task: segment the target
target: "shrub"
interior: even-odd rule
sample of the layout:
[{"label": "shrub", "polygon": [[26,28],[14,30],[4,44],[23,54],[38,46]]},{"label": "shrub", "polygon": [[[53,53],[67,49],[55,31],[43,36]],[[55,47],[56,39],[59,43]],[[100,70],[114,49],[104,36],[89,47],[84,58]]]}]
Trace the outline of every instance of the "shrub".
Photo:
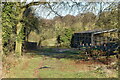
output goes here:
[{"label": "shrub", "polygon": [[58,35],[57,40],[60,45],[60,46],[65,47],[70,47],[71,40],[73,32],[74,31],[70,28],[66,29],[65,29],[63,33],[64,34]]}]

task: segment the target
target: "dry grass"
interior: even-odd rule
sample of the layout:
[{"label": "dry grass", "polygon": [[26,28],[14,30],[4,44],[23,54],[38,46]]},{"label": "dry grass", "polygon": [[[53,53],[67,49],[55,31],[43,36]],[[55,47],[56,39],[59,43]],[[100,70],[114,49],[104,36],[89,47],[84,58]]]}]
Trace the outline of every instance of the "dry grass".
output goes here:
[{"label": "dry grass", "polygon": [[32,56],[26,56],[18,57],[13,54],[7,56],[3,55],[2,60],[2,67],[3,65],[2,73],[5,73],[1,76],[3,77],[7,76],[8,73],[9,75],[11,68],[17,67],[16,66],[25,61],[26,61],[25,66],[24,64],[23,69],[27,67],[28,63],[27,62],[30,58]]},{"label": "dry grass", "polygon": [[[74,60],[62,58],[61,59],[53,58],[48,56],[38,55],[34,55],[30,54],[28,55],[23,55],[23,56],[19,58],[14,56],[15,55],[10,55],[6,57],[4,57],[4,69],[3,69],[6,74],[4,74],[6,78],[111,78],[112,77],[116,78],[117,76],[117,71],[114,70],[116,69],[107,69],[108,65],[102,63],[97,61],[91,60],[87,61],[79,60]],[[45,67],[45,66],[50,68],[44,68],[40,69],[41,67]],[[101,60],[103,60],[102,58]]]}]

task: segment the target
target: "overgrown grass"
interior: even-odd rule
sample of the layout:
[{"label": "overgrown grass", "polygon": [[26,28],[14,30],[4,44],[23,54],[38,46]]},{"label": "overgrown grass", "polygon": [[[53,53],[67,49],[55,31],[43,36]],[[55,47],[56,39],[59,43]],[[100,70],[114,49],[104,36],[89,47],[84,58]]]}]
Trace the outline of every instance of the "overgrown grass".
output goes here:
[{"label": "overgrown grass", "polygon": [[[86,70],[84,70],[85,69],[85,65],[82,64],[75,64],[74,60],[72,60],[64,58],[59,59],[46,56],[42,55],[36,55],[34,54],[32,55],[28,54],[30,55],[25,55],[22,57],[18,59],[12,56],[11,57],[7,57],[6,62],[9,62],[5,64],[7,64],[11,63],[12,64],[16,63],[13,61],[15,61],[18,63],[14,65],[16,66],[11,66],[5,77],[8,78],[102,78],[117,77],[117,73],[116,73],[113,75],[108,75],[110,76],[106,75],[106,74],[102,69],[88,70],[87,71],[87,67]],[[81,69],[83,68],[84,68],[84,69]],[[87,64],[86,67],[87,65],[88,66]]]}]

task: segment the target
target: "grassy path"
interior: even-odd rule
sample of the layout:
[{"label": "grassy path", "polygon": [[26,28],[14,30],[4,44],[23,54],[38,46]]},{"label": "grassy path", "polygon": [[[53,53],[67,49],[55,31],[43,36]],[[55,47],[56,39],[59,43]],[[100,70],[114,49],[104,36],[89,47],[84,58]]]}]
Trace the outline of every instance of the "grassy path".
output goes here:
[{"label": "grassy path", "polygon": [[[76,61],[68,59],[63,59],[65,58],[60,59],[52,58],[44,56],[37,55],[35,56],[23,59],[22,60],[17,66],[16,64],[16,67],[10,69],[10,71],[7,75],[7,78],[100,78],[113,77],[117,77],[117,75],[114,71],[114,74],[113,72],[109,74],[106,74],[106,72],[100,68],[100,65],[105,66],[103,65],[95,62],[91,62],[87,61],[86,62],[82,61]],[[95,67],[97,66],[98,68]]]}]

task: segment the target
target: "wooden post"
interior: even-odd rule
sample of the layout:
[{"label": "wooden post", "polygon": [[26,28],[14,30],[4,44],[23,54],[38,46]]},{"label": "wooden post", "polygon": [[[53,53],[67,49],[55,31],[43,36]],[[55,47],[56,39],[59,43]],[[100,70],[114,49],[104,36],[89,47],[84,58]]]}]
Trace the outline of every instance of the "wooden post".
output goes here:
[{"label": "wooden post", "polygon": [[91,44],[94,45],[94,34],[91,33]]}]

